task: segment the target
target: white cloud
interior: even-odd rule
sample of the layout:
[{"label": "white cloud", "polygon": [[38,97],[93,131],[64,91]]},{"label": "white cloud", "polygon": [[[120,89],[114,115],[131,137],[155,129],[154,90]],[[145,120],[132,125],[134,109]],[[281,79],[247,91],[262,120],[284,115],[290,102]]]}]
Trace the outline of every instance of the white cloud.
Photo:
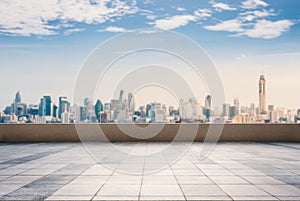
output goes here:
[{"label": "white cloud", "polygon": [[213,31],[219,31],[236,32],[240,32],[244,31],[242,22],[240,20],[236,19],[231,19],[233,20],[229,20],[223,21],[215,25],[212,25],[204,26],[205,29]]},{"label": "white cloud", "polygon": [[269,5],[265,2],[261,0],[247,0],[243,2],[242,3],[242,8],[249,9],[254,9],[260,6],[265,7]]},{"label": "white cloud", "polygon": [[178,27],[187,25],[190,21],[194,21],[198,18],[196,16],[192,15],[175,15],[175,16],[164,18],[166,19],[161,19],[157,20],[152,23],[150,23],[154,25],[154,27],[166,30],[175,29],[173,28],[178,28]]},{"label": "white cloud", "polygon": [[165,30],[168,30],[176,28],[187,25],[189,22],[193,22],[202,19],[206,19],[207,17],[211,17],[211,15],[212,11],[208,9],[196,9],[193,14],[175,15],[176,16],[167,17],[163,19],[160,19],[150,23],[148,24],[154,25],[154,27]]},{"label": "white cloud", "polygon": [[120,27],[110,26],[108,27],[103,30],[98,30],[98,32],[114,32],[118,33],[119,32],[120,33],[124,32],[128,32],[128,30],[125,30],[127,29]]},{"label": "white cloud", "polygon": [[194,15],[198,18],[204,18],[205,19],[207,17],[211,17],[212,11],[208,9],[199,9],[195,11],[194,10]]},{"label": "white cloud", "polygon": [[218,11],[226,10],[231,11],[237,10],[235,9],[237,8],[232,7],[227,4],[219,2],[219,3],[212,2],[212,7],[216,9]]},{"label": "white cloud", "polygon": [[154,15],[147,15],[146,18],[150,20],[153,20],[157,17]]},{"label": "white cloud", "polygon": [[186,9],[182,7],[177,7],[176,10],[179,11],[186,11]]},{"label": "white cloud", "polygon": [[241,35],[245,35],[249,37],[255,38],[272,39],[278,37],[284,32],[288,31],[292,25],[294,25],[293,21],[287,20],[272,21],[266,20],[260,20],[256,22],[253,29],[249,29],[240,34]]},{"label": "white cloud", "polygon": [[253,38],[272,39],[278,37],[284,32],[288,31],[293,24],[294,26],[294,22],[287,20],[271,21],[263,19],[259,20],[252,27],[253,23],[243,23],[241,20],[237,19],[231,19],[233,20],[229,20],[221,22],[215,25],[204,26],[204,28],[213,31],[218,31],[237,32],[236,36],[239,36],[244,35]]},{"label": "white cloud", "polygon": [[138,12],[135,4],[135,0],[128,1],[114,0],[95,0],[91,1],[77,0],[41,0],[37,1],[33,0],[2,0],[0,3],[0,32],[5,34],[26,36],[35,35],[46,35],[57,34],[60,27],[63,27],[67,24],[75,22],[80,22],[90,24],[102,23],[112,19],[114,17],[122,16]]},{"label": "white cloud", "polygon": [[275,16],[274,12],[273,10],[269,10],[269,11],[264,9],[263,10],[259,10],[249,11],[242,13],[240,13],[240,16],[241,20],[246,21],[252,21],[258,18],[264,18],[270,16]]},{"label": "white cloud", "polygon": [[65,34],[66,36],[76,32],[80,32],[85,30],[86,29],[79,28],[75,28],[73,29],[68,29],[64,32],[64,36]]}]

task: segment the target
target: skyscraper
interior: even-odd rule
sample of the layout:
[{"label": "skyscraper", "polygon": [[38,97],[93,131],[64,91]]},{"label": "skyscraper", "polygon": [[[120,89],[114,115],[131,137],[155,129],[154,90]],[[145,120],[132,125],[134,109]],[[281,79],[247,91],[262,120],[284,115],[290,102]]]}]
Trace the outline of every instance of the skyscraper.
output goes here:
[{"label": "skyscraper", "polygon": [[206,99],[205,97],[205,102],[204,115],[205,115],[207,120],[209,121],[211,114],[212,101],[212,97],[209,95],[207,95]]},{"label": "skyscraper", "polygon": [[100,120],[99,118],[100,116],[100,112],[104,111],[103,110],[103,106],[102,102],[98,99],[95,105],[95,114],[97,119]]},{"label": "skyscraper", "polygon": [[231,119],[235,118],[234,117],[238,115],[238,110],[236,106],[230,106],[229,114]]},{"label": "skyscraper", "polygon": [[209,95],[208,94],[205,100],[205,108],[210,109],[211,109],[211,107],[212,97]]},{"label": "skyscraper", "polygon": [[16,93],[15,99],[15,103],[21,103],[21,95],[19,91]]},{"label": "skyscraper", "polygon": [[61,114],[64,112],[69,112],[70,110],[70,104],[67,100],[67,97],[59,97],[58,116],[59,120],[61,118]]},{"label": "skyscraper", "polygon": [[39,115],[42,116],[51,116],[51,97],[49,96],[45,96],[41,99],[39,107]]},{"label": "skyscraper", "polygon": [[261,75],[259,81],[259,113],[262,114],[266,114],[266,81],[264,75]]},{"label": "skyscraper", "polygon": [[135,110],[135,99],[132,93],[129,93],[128,96],[128,102],[129,112],[132,112],[132,114]]},{"label": "skyscraper", "polygon": [[239,99],[238,98],[234,98],[234,106],[238,107],[237,108],[237,115],[241,114],[240,113],[240,106]]},{"label": "skyscraper", "polygon": [[228,118],[229,118],[230,114],[230,104],[226,103],[224,103],[223,106],[223,117]]},{"label": "skyscraper", "polygon": [[120,90],[119,98],[120,104],[123,100],[123,98],[124,90]]},{"label": "skyscraper", "polygon": [[18,91],[15,96],[15,98],[12,104],[11,105],[11,113],[13,114],[17,114],[18,112],[18,104],[22,103],[21,102],[21,95],[19,91]]}]

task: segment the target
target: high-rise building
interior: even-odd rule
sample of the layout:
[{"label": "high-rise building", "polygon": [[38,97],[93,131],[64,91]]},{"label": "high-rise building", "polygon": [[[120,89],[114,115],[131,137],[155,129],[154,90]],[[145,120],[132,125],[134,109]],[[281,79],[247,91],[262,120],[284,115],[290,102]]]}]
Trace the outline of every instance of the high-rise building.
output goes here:
[{"label": "high-rise building", "polygon": [[81,121],[80,116],[80,106],[76,104],[73,104],[70,108],[70,121],[73,123],[79,123]]},{"label": "high-rise building", "polygon": [[146,107],[146,117],[150,117],[150,114],[149,113],[151,109],[151,105],[149,104],[147,104]]},{"label": "high-rise building", "polygon": [[66,124],[70,123],[70,116],[69,112],[65,111],[61,113],[61,123]]},{"label": "high-rise building", "polygon": [[91,99],[87,98],[85,98],[84,101],[84,106],[87,107],[88,110],[91,110],[93,106],[93,101]]},{"label": "high-rise building", "polygon": [[250,115],[251,117],[255,117],[257,113],[256,112],[256,108],[254,103],[251,103],[250,106]]},{"label": "high-rise building", "polygon": [[234,117],[238,115],[238,111],[236,106],[231,106],[230,109],[230,118],[233,119]]},{"label": "high-rise building", "polygon": [[211,114],[212,101],[212,97],[209,95],[207,95],[206,99],[205,97],[205,102],[204,115],[205,115],[207,120],[209,121]]},{"label": "high-rise building", "polygon": [[128,102],[129,112],[133,113],[135,110],[135,99],[132,93],[129,93],[128,96]]},{"label": "high-rise building", "polygon": [[52,103],[52,112],[51,112],[53,117],[56,118],[57,118],[57,112],[58,106],[57,108],[56,104]]},{"label": "high-rise building", "polygon": [[95,105],[95,113],[96,117],[98,120],[99,122],[100,118],[99,119],[100,116],[100,112],[104,111],[103,110],[103,106],[102,102],[98,99]]},{"label": "high-rise building", "polygon": [[265,114],[267,113],[266,108],[266,81],[264,75],[261,75],[259,81],[259,113],[261,114]]},{"label": "high-rise building", "polygon": [[164,110],[162,109],[161,104],[157,103],[152,103],[151,106],[151,110],[149,112],[152,124],[153,123],[163,123],[167,122],[167,116]]},{"label": "high-rise building", "polygon": [[39,111],[39,115],[42,116],[51,116],[51,97],[49,96],[45,96],[40,100]]},{"label": "high-rise building", "polygon": [[239,99],[238,98],[234,98],[234,106],[238,107],[237,108],[237,114],[240,114],[240,106]]},{"label": "high-rise building", "polygon": [[209,95],[208,94],[205,100],[205,108],[210,109],[211,109],[212,103],[212,97]]},{"label": "high-rise building", "polygon": [[19,108],[17,107],[19,103],[20,105],[21,101],[21,95],[19,91],[18,91],[15,96],[15,98],[12,104],[11,105],[11,114],[16,114],[18,113],[17,109]]},{"label": "high-rise building", "polygon": [[70,104],[67,99],[67,97],[59,97],[58,116],[59,120],[61,118],[61,114],[66,111],[67,112],[71,111],[70,110]]},{"label": "high-rise building", "polygon": [[37,116],[39,113],[39,106],[37,105],[30,104],[28,107],[28,114],[33,116]]},{"label": "high-rise building", "polygon": [[15,103],[21,103],[21,95],[19,91],[16,93],[15,99]]},{"label": "high-rise building", "polygon": [[228,118],[229,118],[230,114],[230,104],[224,103],[223,106],[223,117]]},{"label": "high-rise building", "polygon": [[28,114],[27,113],[27,105],[23,103],[16,103],[16,109],[15,113],[18,117],[21,116]]},{"label": "high-rise building", "polygon": [[120,90],[119,99],[120,103],[121,101],[122,103],[123,99],[124,90]]},{"label": "high-rise building", "polygon": [[107,111],[111,111],[111,103],[105,103],[104,106],[104,110]]},{"label": "high-rise building", "polygon": [[80,121],[84,122],[82,121],[88,121],[89,117],[88,116],[88,112],[87,107],[83,106],[81,106],[80,109]]}]

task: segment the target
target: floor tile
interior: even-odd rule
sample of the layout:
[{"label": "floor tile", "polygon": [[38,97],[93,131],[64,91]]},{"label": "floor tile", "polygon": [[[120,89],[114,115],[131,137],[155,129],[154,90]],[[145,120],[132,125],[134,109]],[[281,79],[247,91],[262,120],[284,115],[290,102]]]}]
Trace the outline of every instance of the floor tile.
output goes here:
[{"label": "floor tile", "polygon": [[287,197],[292,196],[300,196],[300,189],[297,188],[293,186],[287,185],[258,185],[258,187],[260,187],[262,189],[275,196],[285,196]]},{"label": "floor tile", "polygon": [[75,195],[82,196],[91,195],[95,195],[101,186],[97,185],[66,185],[54,193],[53,195],[58,196],[64,195],[77,196]]},{"label": "floor tile", "polygon": [[100,190],[97,194],[97,196],[115,196],[119,197],[124,196],[124,197],[131,196],[138,196],[140,191],[140,186],[142,185],[130,185],[110,184],[105,184]]},{"label": "floor tile", "polygon": [[228,196],[216,185],[181,185],[181,187],[183,191],[185,196],[188,197],[198,196],[203,197],[218,197],[223,196],[221,197]]},{"label": "floor tile", "polygon": [[183,196],[183,195],[179,186],[177,185],[142,185],[141,192],[141,197],[153,197],[151,196],[157,197],[172,196],[179,197]]},{"label": "floor tile", "polygon": [[219,185],[224,184],[248,184],[250,183],[240,177],[236,176],[209,176],[210,179],[214,182]]},{"label": "floor tile", "polygon": [[255,197],[260,196],[270,196],[270,195],[257,187],[253,185],[220,185],[220,188],[229,195],[232,196],[242,197],[243,196]]}]

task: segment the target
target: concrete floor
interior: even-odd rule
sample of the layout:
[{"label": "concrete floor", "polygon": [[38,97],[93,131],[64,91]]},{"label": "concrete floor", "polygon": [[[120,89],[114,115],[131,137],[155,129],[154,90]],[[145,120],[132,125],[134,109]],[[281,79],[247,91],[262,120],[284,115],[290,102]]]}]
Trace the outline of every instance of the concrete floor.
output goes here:
[{"label": "concrete floor", "polygon": [[147,170],[147,162],[149,158],[149,153],[154,152],[167,145],[166,143],[113,143],[122,150],[130,150],[130,154],[140,154],[144,160],[140,161],[130,162],[130,168],[142,168],[142,174],[127,174],[115,164],[106,160],[108,168],[96,162],[80,143],[1,143],[0,148],[0,200],[133,200],[300,200],[300,143],[219,143],[208,157],[204,159],[200,158],[201,143],[194,143],[186,153],[177,161],[168,159],[168,167],[150,174]]}]

